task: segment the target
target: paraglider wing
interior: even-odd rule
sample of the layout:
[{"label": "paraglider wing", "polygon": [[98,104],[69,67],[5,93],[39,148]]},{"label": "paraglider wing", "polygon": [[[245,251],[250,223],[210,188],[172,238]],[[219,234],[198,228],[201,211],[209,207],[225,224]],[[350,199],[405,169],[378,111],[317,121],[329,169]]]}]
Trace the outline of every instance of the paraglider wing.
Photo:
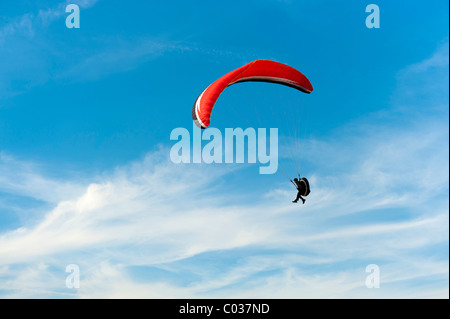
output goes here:
[{"label": "paraglider wing", "polygon": [[212,109],[220,94],[229,86],[237,83],[249,81],[259,81],[276,83],[292,87],[306,93],[311,93],[313,89],[309,80],[299,71],[287,65],[278,62],[267,60],[256,60],[234,70],[223,76],[208,86],[198,97],[194,104],[192,111],[192,116],[194,121],[197,126],[203,129],[209,126]]}]

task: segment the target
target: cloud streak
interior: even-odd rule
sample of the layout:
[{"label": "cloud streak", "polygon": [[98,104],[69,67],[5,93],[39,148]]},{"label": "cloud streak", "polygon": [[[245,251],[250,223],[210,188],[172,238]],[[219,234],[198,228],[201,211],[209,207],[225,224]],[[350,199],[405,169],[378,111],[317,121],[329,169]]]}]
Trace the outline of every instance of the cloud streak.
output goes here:
[{"label": "cloud streak", "polygon": [[[70,3],[78,4],[82,9],[92,8],[99,1],[95,0],[81,0],[79,1],[67,1],[45,10],[40,10],[36,13],[27,13],[14,19],[0,28],[0,66],[2,70],[0,77],[0,99],[11,97],[27,92],[31,88],[46,85],[50,80],[61,83],[72,82],[97,81],[110,75],[132,70],[154,58],[171,51],[188,50],[188,48],[175,41],[169,41],[151,36],[125,37],[118,35],[99,38],[94,35],[83,39],[83,45],[73,43],[73,38],[63,33],[65,28],[63,18],[69,14],[65,12],[66,5]],[[49,27],[58,20],[60,23],[59,33],[62,39],[53,39],[46,37]]]}]

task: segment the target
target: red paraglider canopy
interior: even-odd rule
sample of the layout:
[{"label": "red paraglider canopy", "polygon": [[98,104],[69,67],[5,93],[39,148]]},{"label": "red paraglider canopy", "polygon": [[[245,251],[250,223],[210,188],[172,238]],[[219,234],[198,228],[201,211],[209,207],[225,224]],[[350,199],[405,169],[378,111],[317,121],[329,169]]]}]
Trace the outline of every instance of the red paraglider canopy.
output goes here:
[{"label": "red paraglider canopy", "polygon": [[278,62],[267,60],[256,60],[234,70],[223,76],[208,86],[198,97],[192,109],[192,116],[194,121],[197,126],[203,129],[210,125],[210,118],[213,107],[219,96],[228,86],[241,82],[252,81],[272,82],[292,87],[306,93],[311,93],[313,88],[309,80],[299,71],[287,65]]}]

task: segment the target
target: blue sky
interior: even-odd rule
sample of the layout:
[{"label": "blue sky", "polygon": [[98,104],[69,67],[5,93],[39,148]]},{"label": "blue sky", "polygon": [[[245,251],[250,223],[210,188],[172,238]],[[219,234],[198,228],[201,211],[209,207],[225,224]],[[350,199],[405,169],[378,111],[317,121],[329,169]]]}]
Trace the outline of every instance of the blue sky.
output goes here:
[{"label": "blue sky", "polygon": [[[103,297],[172,298],[231,297],[260,298],[448,298],[449,133],[448,110],[448,3],[437,1],[419,2],[379,1],[381,28],[369,30],[365,24],[367,2],[308,1],[228,1],[222,4],[208,1],[145,2],[132,0],[28,1],[1,1],[0,6],[0,297],[82,298]],[[303,206],[290,203],[296,193],[280,169],[275,175],[258,175],[258,165],[175,165],[169,160],[170,132],[178,126],[192,130],[191,106],[200,92],[210,83],[227,72],[256,59],[271,59],[294,66],[310,78],[315,90],[310,96],[275,84],[245,83],[228,88],[218,100],[212,119],[215,127],[278,127],[280,131],[280,164],[294,176],[297,172],[288,155],[299,141],[301,170],[310,179],[312,192]],[[65,23],[67,3],[78,3],[81,11],[81,29],[67,29]],[[80,266],[81,286],[77,290],[65,287],[66,265],[76,264]],[[380,289],[367,289],[365,267],[371,263],[380,266]],[[298,141],[293,141],[291,128],[298,124]],[[298,118],[288,116],[290,106],[300,113]],[[237,119],[233,108],[243,114]]]}]

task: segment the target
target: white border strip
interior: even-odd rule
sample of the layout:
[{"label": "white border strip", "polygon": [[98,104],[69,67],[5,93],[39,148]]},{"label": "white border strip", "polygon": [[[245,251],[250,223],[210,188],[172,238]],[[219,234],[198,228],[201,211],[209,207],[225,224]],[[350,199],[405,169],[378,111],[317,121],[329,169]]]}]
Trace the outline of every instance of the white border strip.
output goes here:
[{"label": "white border strip", "polygon": [[302,86],[298,85],[298,83],[294,81],[283,78],[276,77],[256,76],[253,76],[249,77],[241,78],[235,81],[228,84],[228,86],[242,81],[247,81],[264,80],[276,82],[281,83],[286,83],[292,85],[296,87],[300,87],[307,92],[311,93],[311,91]]}]

